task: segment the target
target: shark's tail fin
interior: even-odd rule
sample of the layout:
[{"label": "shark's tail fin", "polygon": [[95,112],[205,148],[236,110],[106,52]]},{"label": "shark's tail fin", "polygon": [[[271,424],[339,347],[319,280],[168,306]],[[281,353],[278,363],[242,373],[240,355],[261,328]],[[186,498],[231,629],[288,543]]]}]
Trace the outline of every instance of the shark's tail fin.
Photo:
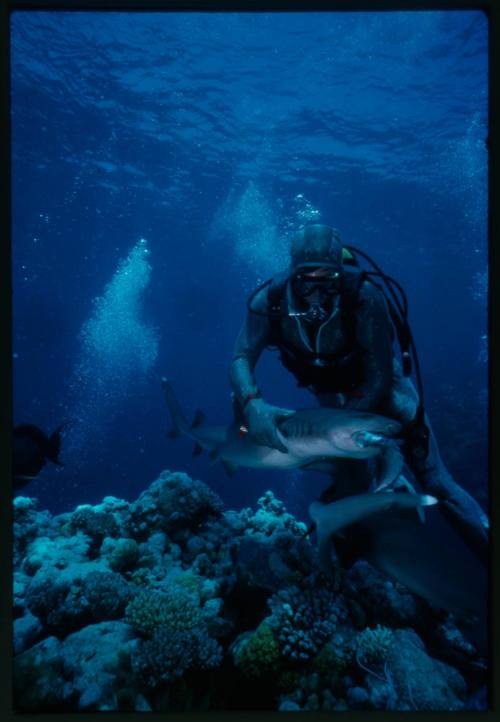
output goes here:
[{"label": "shark's tail fin", "polygon": [[175,395],[171,385],[165,377],[162,377],[161,382],[165,395],[166,402],[171,416],[173,427],[167,434],[170,438],[174,438],[182,432],[187,433],[190,427],[183,413]]}]

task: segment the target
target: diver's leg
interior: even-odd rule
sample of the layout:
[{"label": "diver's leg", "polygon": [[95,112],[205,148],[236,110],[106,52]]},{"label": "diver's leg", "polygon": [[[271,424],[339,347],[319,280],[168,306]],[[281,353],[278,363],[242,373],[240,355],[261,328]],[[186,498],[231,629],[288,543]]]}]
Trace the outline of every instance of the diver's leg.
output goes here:
[{"label": "diver's leg", "polygon": [[418,481],[426,492],[435,496],[439,499],[442,513],[486,566],[488,558],[488,530],[489,526],[488,517],[474,498],[454,480],[444,464],[441,458],[435,437],[430,426],[428,418],[426,418],[426,424],[429,430],[429,452],[427,457],[423,459],[413,456],[410,449],[405,455],[406,462]]},{"label": "diver's leg", "polygon": [[[413,453],[411,440],[403,449],[406,463],[424,490],[439,499],[443,514],[481,560],[487,564],[488,548],[488,518],[474,498],[454,480],[441,459],[437,443],[427,416],[425,421],[429,431],[429,449],[427,457],[421,458]],[[415,416],[418,404],[418,395],[411,381],[402,375],[396,364],[391,393],[385,405],[379,411],[403,423],[403,430],[408,429]]]}]

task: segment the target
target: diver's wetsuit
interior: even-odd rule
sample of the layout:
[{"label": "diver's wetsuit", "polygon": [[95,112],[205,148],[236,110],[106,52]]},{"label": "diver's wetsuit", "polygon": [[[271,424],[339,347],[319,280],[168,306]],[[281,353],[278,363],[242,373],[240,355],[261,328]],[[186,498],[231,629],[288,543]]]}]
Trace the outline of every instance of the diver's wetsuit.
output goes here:
[{"label": "diver's wetsuit", "polygon": [[[339,306],[335,304],[328,319],[313,334],[303,319],[285,316],[280,321],[280,343],[276,341],[269,319],[265,315],[268,307],[266,287],[252,300],[252,306],[263,315],[249,312],[237,339],[230,369],[230,378],[237,405],[258,391],[253,371],[262,351],[269,345],[278,345],[284,365],[292,371],[300,385],[308,386],[314,393],[320,405],[337,408],[356,409],[385,415],[400,421],[405,429],[410,429],[418,406],[418,396],[412,382],[404,376],[393,352],[393,332],[384,295],[366,279],[359,288],[355,338],[348,339]],[[425,459],[415,458],[410,444],[403,448],[406,463],[425,492],[435,495],[439,499],[444,514],[481,560],[486,564],[488,549],[487,518],[478,503],[454,481],[441,459],[434,435],[426,418],[430,434],[429,453]],[[356,460],[345,459],[337,461],[338,473],[332,485],[320,496],[326,502],[367,490],[370,480],[367,466]],[[333,354],[344,362],[325,367],[314,364],[314,352]],[[288,307],[293,309],[295,301],[289,282],[286,288]],[[296,352],[295,362],[290,354],[291,350]],[[307,361],[296,361],[303,356]],[[321,379],[320,384],[310,379]]]}]

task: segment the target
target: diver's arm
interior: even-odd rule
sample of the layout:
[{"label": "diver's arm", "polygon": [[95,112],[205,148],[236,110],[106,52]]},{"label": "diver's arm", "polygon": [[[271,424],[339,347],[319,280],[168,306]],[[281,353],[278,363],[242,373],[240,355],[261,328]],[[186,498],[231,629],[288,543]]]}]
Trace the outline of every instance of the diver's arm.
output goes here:
[{"label": "diver's arm", "polygon": [[244,415],[250,437],[256,444],[270,447],[287,454],[287,448],[277,434],[280,421],[294,414],[291,410],[284,409],[268,404],[260,397],[260,393],[256,383],[253,371],[262,351],[269,343],[271,339],[271,330],[269,321],[266,315],[267,309],[267,297],[261,291],[252,302],[252,306],[263,315],[249,312],[237,339],[230,369],[230,380],[234,393]]},{"label": "diver's arm", "polygon": [[[256,364],[264,348],[268,345],[270,338],[270,326],[268,318],[264,315],[260,315],[249,311],[237,338],[229,372],[231,386],[242,407],[249,396],[259,393],[253,372]],[[267,312],[266,288],[252,300],[252,307],[260,314]]]},{"label": "diver's arm", "polygon": [[362,357],[364,376],[364,383],[356,389],[357,394],[349,399],[344,407],[362,410],[373,410],[377,407],[385,395],[389,392],[392,377],[393,359],[393,331],[386,303],[382,293],[369,282],[365,281],[361,287],[359,299],[361,303],[357,313],[357,324],[356,333],[358,343],[362,350]]}]

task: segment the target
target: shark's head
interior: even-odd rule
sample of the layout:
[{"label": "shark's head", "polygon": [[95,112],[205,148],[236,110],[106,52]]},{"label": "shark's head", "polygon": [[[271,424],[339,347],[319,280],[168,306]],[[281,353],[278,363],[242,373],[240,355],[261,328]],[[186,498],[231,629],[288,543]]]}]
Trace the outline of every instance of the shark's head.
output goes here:
[{"label": "shark's head", "polygon": [[331,440],[337,448],[346,453],[350,453],[354,456],[367,457],[379,453],[381,447],[401,443],[396,437],[403,427],[395,420],[373,414],[360,412],[354,412],[345,415],[342,423],[330,430]]}]

